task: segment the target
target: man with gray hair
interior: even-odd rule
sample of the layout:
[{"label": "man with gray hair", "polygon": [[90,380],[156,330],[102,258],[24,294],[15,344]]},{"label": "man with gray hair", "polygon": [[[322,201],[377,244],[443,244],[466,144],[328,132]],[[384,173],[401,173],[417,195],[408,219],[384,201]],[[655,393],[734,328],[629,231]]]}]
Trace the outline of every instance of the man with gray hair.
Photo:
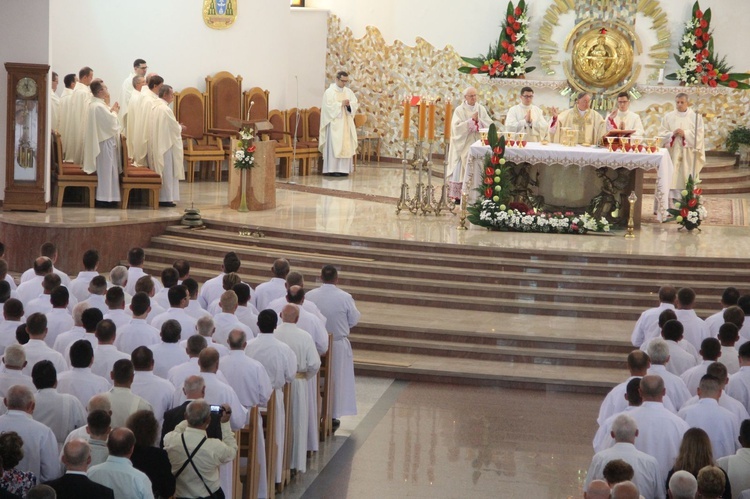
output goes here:
[{"label": "man with gray hair", "polygon": [[126,288],[128,280],[128,269],[122,265],[117,265],[110,270],[109,278],[110,288],[115,287],[120,287],[123,291],[126,306],[130,305],[133,296],[127,292],[125,288]]},{"label": "man with gray hair", "polygon": [[13,344],[6,348],[2,358],[2,362],[4,367],[4,371],[0,377],[0,396],[4,396],[12,386],[17,385],[25,386],[35,391],[35,389],[32,378],[28,375],[21,372],[27,364],[24,347],[18,344]]},{"label": "man with gray hair", "polygon": [[227,339],[230,332],[235,329],[240,329],[244,331],[247,337],[253,338],[257,335],[257,331],[242,323],[236,314],[238,303],[238,298],[236,293],[231,289],[223,292],[219,300],[220,312],[214,315],[214,321],[216,329],[214,338],[219,344],[227,345]]},{"label": "man with gray hair", "polygon": [[[684,189],[689,175],[694,174],[696,180],[706,162],[704,143],[704,128],[703,119],[700,113],[695,113],[689,106],[689,98],[687,94],[680,92],[675,97],[675,110],[667,113],[662,120],[658,134],[663,138],[663,146],[667,148],[674,164],[674,172],[672,176],[672,183],[669,187],[671,191],[679,191]],[[680,198],[670,193],[670,198]]]},{"label": "man with gray hair", "polygon": [[639,489],[633,482],[629,481],[617,483],[612,489],[612,499],[638,499],[641,497],[639,493]]},{"label": "man with gray hair", "polygon": [[670,359],[670,350],[668,345],[663,339],[656,339],[651,341],[648,347],[648,354],[651,360],[651,366],[647,369],[647,374],[659,376],[662,379],[668,395],[676,410],[680,410],[682,406],[691,396],[683,380],[678,376],[668,371],[666,365]]},{"label": "man with gray hair", "polygon": [[621,414],[616,416],[612,424],[611,435],[615,442],[613,446],[598,453],[594,456],[590,465],[584,486],[585,491],[591,482],[604,476],[602,472],[608,462],[617,459],[621,459],[632,466],[635,474],[633,480],[645,497],[658,498],[665,498],[665,492],[663,487],[664,479],[661,473],[657,459],[637,449],[634,444],[638,435],[637,422],[629,414]]},{"label": "man with gray hair", "polygon": [[149,129],[149,139],[147,143],[149,167],[162,176],[162,186],[159,196],[159,205],[166,207],[175,207],[175,201],[179,201],[179,180],[184,180],[183,155],[183,144],[181,135],[185,127],[178,122],[169,106],[174,100],[174,92],[171,86],[165,84],[158,91],[159,98],[151,111],[151,125]]},{"label": "man with gray hair", "polygon": [[576,130],[575,144],[594,145],[598,144],[606,132],[606,125],[604,120],[600,114],[590,108],[592,97],[591,93],[583,91],[577,94],[574,106],[558,114],[558,110],[555,106],[549,109],[552,116],[549,132],[552,142],[561,143],[566,139],[563,129],[568,128]]},{"label": "man with gray hair", "polygon": [[230,404],[221,404],[222,412],[220,416],[222,439],[207,438],[206,430],[211,422],[211,414],[210,405],[202,398],[189,403],[185,410],[185,420],[178,424],[174,430],[164,437],[164,447],[167,452],[176,481],[176,497],[225,497],[221,486],[220,471],[221,465],[231,462],[235,457],[237,452],[237,443],[229,422],[232,412]]},{"label": "man with gray hair", "polygon": [[592,481],[589,485],[587,490],[584,491],[584,499],[610,499],[611,490],[609,486],[606,481],[599,479]]},{"label": "man with gray hair", "polygon": [[32,390],[26,386],[16,385],[9,388],[3,402],[9,411],[0,417],[0,433],[12,431],[16,432],[23,439],[23,457],[16,467],[20,470],[32,472],[41,482],[46,481],[59,477],[61,473],[60,464],[58,460],[58,444],[54,434],[50,428],[32,418],[35,405],[34,396]]},{"label": "man with gray hair", "polygon": [[91,454],[89,444],[82,440],[72,440],[63,447],[62,462],[67,472],[60,478],[50,481],[46,484],[54,489],[58,499],[77,499],[83,497],[109,499],[115,499],[112,489],[92,481],[85,475],[91,463]]},{"label": "man with gray hair", "polygon": [[637,449],[656,458],[662,478],[666,477],[676,459],[684,433],[689,429],[689,424],[663,407],[662,400],[665,393],[664,382],[659,376],[647,375],[641,379],[640,390],[643,402],[640,408],[633,410],[628,414],[635,420],[639,434],[635,444]]},{"label": "man with gray hair", "polygon": [[[217,349],[221,357],[223,357],[229,354],[229,349],[224,345],[215,341],[214,337],[216,330],[214,319],[209,315],[205,315],[197,319],[196,329],[197,334],[204,338],[208,346],[210,346]],[[182,344],[187,348],[187,340],[183,340]]]},{"label": "man with gray hair", "polygon": [[692,474],[683,470],[681,470],[674,473],[670,479],[668,485],[668,497],[671,499],[695,499],[698,487],[697,480]]}]

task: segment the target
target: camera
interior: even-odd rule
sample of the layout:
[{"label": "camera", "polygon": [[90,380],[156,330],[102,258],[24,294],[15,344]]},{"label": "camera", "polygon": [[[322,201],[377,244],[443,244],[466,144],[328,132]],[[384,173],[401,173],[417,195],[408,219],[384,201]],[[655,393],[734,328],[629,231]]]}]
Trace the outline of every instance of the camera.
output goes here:
[{"label": "camera", "polygon": [[224,411],[224,408],[220,405],[211,405],[210,407],[210,411],[219,415],[219,416],[223,415]]}]

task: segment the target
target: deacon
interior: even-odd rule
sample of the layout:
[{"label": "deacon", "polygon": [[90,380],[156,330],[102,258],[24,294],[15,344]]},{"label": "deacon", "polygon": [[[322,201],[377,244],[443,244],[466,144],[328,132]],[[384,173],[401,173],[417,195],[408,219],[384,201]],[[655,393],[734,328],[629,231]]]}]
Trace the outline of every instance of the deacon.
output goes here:
[{"label": "deacon", "polygon": [[[684,189],[689,175],[693,174],[697,178],[705,163],[704,134],[704,128],[702,116],[689,108],[688,94],[678,93],[675,99],[676,110],[667,113],[662,120],[659,135],[664,139],[664,146],[668,149],[675,168],[670,188],[675,191]],[[669,198],[676,197],[672,194]]]},{"label": "deacon", "polygon": [[646,134],[640,117],[637,113],[629,111],[630,99],[628,92],[620,92],[617,96],[617,107],[609,115],[607,119],[607,131],[616,130],[635,130],[634,135],[642,137]]},{"label": "deacon", "polygon": [[84,146],[84,140],[88,115],[88,107],[93,97],[89,87],[94,78],[94,71],[89,67],[84,67],[79,72],[79,82],[75,85],[72,95],[63,101],[62,113],[66,122],[61,125],[64,132],[62,136],[64,161],[79,164],[83,164]]},{"label": "deacon", "polygon": [[133,69],[123,82],[121,88],[120,102],[121,102],[120,110],[118,116],[121,126],[125,130],[126,128],[126,117],[129,105],[129,102],[134,89],[133,80],[137,76],[145,76],[147,68],[146,61],[139,58],[134,61],[133,65]]},{"label": "deacon", "polygon": [[320,141],[319,150],[323,156],[323,175],[338,176],[347,176],[353,169],[353,157],[356,152],[357,144],[357,138],[354,117],[358,109],[358,100],[352,91],[346,87],[349,81],[349,74],[344,71],[339,71],[336,75],[336,81],[325,91],[321,108],[321,117],[319,137]]},{"label": "deacon", "polygon": [[477,90],[473,87],[467,87],[463,93],[464,102],[455,109],[452,117],[449,155],[446,176],[452,176],[450,187],[450,196],[457,204],[460,200],[462,186],[461,181],[463,177],[471,145],[480,139],[480,129],[489,127],[492,121],[486,109],[481,105],[477,103]]},{"label": "deacon", "polygon": [[538,107],[532,104],[534,94],[534,90],[530,87],[523,87],[520,93],[521,103],[510,108],[506,117],[505,126],[506,131],[518,133],[526,133],[525,139],[529,141],[540,142],[548,137],[549,123],[544,117],[542,110]]},{"label": "deacon", "polygon": [[51,129],[57,131],[61,128],[59,126],[60,112],[60,97],[56,94],[59,82],[59,77],[56,72],[52,72],[51,86],[52,90],[50,95],[51,123]]},{"label": "deacon", "polygon": [[605,124],[603,119],[600,114],[590,109],[590,105],[592,97],[590,93],[586,92],[582,92],[577,95],[575,106],[558,114],[558,110],[554,107],[550,110],[553,116],[549,131],[553,142],[560,143],[565,140],[564,128],[572,128],[577,130],[576,144],[592,145],[598,144],[605,131]]},{"label": "deacon", "polygon": [[130,105],[128,112],[129,116],[128,121],[128,128],[127,132],[128,142],[132,143],[134,164],[138,166],[147,166],[148,147],[149,129],[151,122],[151,114],[155,104],[157,104],[159,90],[164,82],[163,78],[155,74],[151,74],[146,79],[147,85],[143,86],[141,90],[141,98],[137,105]]},{"label": "deacon", "polygon": [[[131,94],[128,103],[129,111],[124,118],[124,123],[123,133],[126,137],[130,136],[134,137],[136,133],[135,118],[135,109],[139,108],[144,95],[141,90],[146,86],[146,78],[142,76],[136,76],[131,80],[131,84],[134,90]],[[132,160],[134,157],[135,152],[133,142],[133,140],[127,139],[128,157]]]},{"label": "deacon", "polygon": [[184,179],[183,153],[183,145],[181,135],[185,127],[178,123],[169,105],[174,101],[174,93],[172,87],[164,84],[159,90],[159,98],[151,110],[151,117],[148,146],[148,158],[150,167],[162,176],[162,186],[159,197],[159,206],[174,207],[174,202],[179,200],[179,180]]},{"label": "deacon", "polygon": [[98,206],[105,207],[115,206],[120,201],[118,148],[117,143],[120,128],[117,118],[119,107],[117,102],[110,108],[110,95],[107,87],[100,79],[91,83],[90,88],[93,98],[89,106],[86,129],[83,168],[86,173],[97,173],[98,179],[96,191],[96,201]]}]

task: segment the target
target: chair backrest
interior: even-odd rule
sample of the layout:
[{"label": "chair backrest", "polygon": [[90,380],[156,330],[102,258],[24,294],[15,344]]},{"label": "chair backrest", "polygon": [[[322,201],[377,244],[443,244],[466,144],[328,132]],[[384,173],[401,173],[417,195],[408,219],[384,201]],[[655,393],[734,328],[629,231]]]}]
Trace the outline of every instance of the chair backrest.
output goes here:
[{"label": "chair backrest", "polygon": [[[305,124],[304,110],[299,110],[296,108],[292,108],[287,111],[287,129],[291,134],[292,139],[296,136],[297,141],[304,140],[306,122]],[[299,112],[299,118],[297,117]]]},{"label": "chair backrest", "polygon": [[175,116],[178,122],[186,126],[185,133],[193,137],[198,140],[202,139],[205,132],[207,117],[206,108],[207,94],[201,92],[196,88],[190,87],[174,94],[175,100],[174,99]]},{"label": "chair backrest", "polygon": [[62,171],[61,161],[62,157],[62,146],[61,137],[59,133],[53,130],[51,133],[51,158],[52,171],[58,174]]},{"label": "chair backrest", "polygon": [[308,108],[307,115],[307,133],[306,138],[309,142],[313,140],[315,141],[319,140],[319,136],[320,126],[321,117],[320,108],[316,107]]},{"label": "chair backrest", "polygon": [[206,83],[207,91],[209,102],[209,128],[230,129],[236,130],[236,127],[227,121],[226,116],[234,117],[238,119],[242,117],[242,94],[241,87],[242,77],[238,75],[236,77],[229,72],[223,71],[213,76],[206,76]]},{"label": "chair backrest", "polygon": [[355,114],[354,119],[355,127],[360,128],[367,122],[367,115],[365,114]]},{"label": "chair backrest", "polygon": [[273,126],[273,130],[269,132],[270,139],[275,140],[284,144],[289,144],[289,136],[283,133],[278,133],[286,131],[286,121],[284,112],[279,110],[271,110],[269,113],[269,120]]},{"label": "chair backrest", "polygon": [[[269,91],[261,89],[260,87],[253,87],[250,90],[243,92],[243,119],[256,120],[262,119],[267,121],[269,112]],[[251,101],[254,103],[251,109],[250,105]]]}]

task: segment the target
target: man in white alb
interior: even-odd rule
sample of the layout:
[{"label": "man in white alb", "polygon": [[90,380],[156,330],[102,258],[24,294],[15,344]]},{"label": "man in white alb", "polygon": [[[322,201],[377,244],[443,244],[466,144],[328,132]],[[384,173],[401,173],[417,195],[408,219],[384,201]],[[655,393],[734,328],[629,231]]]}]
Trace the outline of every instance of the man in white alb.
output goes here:
[{"label": "man in white alb", "polygon": [[87,173],[97,173],[98,179],[96,191],[97,207],[115,207],[120,200],[119,178],[120,164],[118,153],[118,144],[120,128],[117,117],[119,106],[117,102],[110,107],[110,95],[107,87],[102,81],[98,80],[91,83],[90,88],[93,97],[89,105],[85,140],[83,169]]},{"label": "man in white alb", "polygon": [[84,153],[84,142],[88,112],[88,106],[93,97],[89,87],[94,78],[94,71],[89,67],[84,67],[79,72],[79,82],[75,85],[72,95],[68,98],[62,100],[61,111],[64,121],[61,125],[64,161],[82,165]]},{"label": "man in white alb", "polygon": [[164,82],[163,78],[155,74],[150,74],[146,79],[146,84],[140,89],[141,96],[136,103],[129,103],[127,136],[129,145],[128,147],[130,152],[132,146],[132,157],[135,165],[142,166],[148,166],[148,143],[150,132],[152,110],[154,106],[158,101],[158,94],[160,89]]},{"label": "man in white alb", "polygon": [[60,131],[60,98],[57,94],[57,90],[59,82],[59,77],[56,72],[52,72],[51,85],[52,92],[50,94],[50,108],[51,112],[50,115],[51,119],[50,126],[53,131]]},{"label": "man in white alb", "polygon": [[[704,133],[703,117],[689,108],[688,94],[678,93],[675,99],[675,110],[666,114],[662,120],[659,134],[663,139],[664,146],[668,149],[674,165],[674,172],[670,189],[678,191],[684,189],[689,175],[695,173],[694,177],[699,177],[700,172],[705,164]],[[669,195],[671,198],[680,196]]]},{"label": "man in white alb", "polygon": [[538,142],[547,139],[549,126],[549,122],[545,118],[541,109],[533,104],[534,90],[528,86],[522,88],[520,94],[521,102],[509,109],[505,122],[505,128],[507,132],[526,133],[524,140]]},{"label": "man in white alb", "polygon": [[634,136],[644,137],[645,133],[641,118],[637,113],[629,111],[630,99],[628,92],[620,92],[617,96],[617,108],[610,113],[607,118],[607,132],[615,129],[622,130],[635,130]]},{"label": "man in white alb", "polygon": [[151,115],[151,124],[148,143],[148,159],[150,167],[162,176],[162,186],[159,196],[159,206],[174,207],[175,201],[179,201],[179,180],[184,180],[183,151],[183,144],[181,135],[185,127],[178,123],[169,105],[174,99],[174,93],[172,87],[164,84],[159,91],[159,98],[152,108]]},{"label": "man in white alb", "polygon": [[604,134],[606,129],[604,121],[600,114],[590,108],[592,97],[590,93],[586,92],[580,92],[577,96],[573,107],[559,113],[556,107],[551,108],[552,118],[550,125],[549,133],[552,141],[558,143],[562,143],[566,137],[563,129],[567,128],[576,130],[577,133],[575,141],[577,144],[592,145],[598,144]]},{"label": "man in white alb", "polygon": [[450,185],[450,197],[459,203],[461,195],[462,183],[471,145],[481,138],[480,129],[489,127],[492,121],[485,107],[477,103],[477,90],[473,87],[469,87],[464,90],[464,102],[454,110],[451,123],[450,143],[446,175],[452,179]]},{"label": "man in white alb", "polygon": [[323,156],[323,175],[340,176],[347,176],[353,169],[353,157],[356,152],[357,144],[357,138],[354,117],[358,109],[358,100],[352,91],[346,87],[349,81],[349,74],[344,71],[339,71],[336,75],[336,81],[330,85],[324,94],[321,106],[321,116],[319,136],[320,143],[318,147]]},{"label": "man in white alb", "polygon": [[126,131],[126,118],[129,106],[129,102],[134,90],[133,79],[137,76],[144,77],[148,68],[145,60],[138,58],[133,62],[133,69],[123,82],[121,86],[120,103],[120,109],[118,115],[122,129]]},{"label": "man in white alb", "polygon": [[[145,95],[144,88],[147,89],[146,82],[146,78],[142,76],[135,76],[131,81],[131,85],[134,90],[130,95],[128,103],[128,112],[125,118],[125,124],[123,128],[123,134],[127,137],[136,137],[137,127],[137,117],[141,102]],[[135,146],[133,140],[127,139],[128,156],[136,165],[135,158]],[[145,158],[145,143],[143,143],[141,148]]]}]

